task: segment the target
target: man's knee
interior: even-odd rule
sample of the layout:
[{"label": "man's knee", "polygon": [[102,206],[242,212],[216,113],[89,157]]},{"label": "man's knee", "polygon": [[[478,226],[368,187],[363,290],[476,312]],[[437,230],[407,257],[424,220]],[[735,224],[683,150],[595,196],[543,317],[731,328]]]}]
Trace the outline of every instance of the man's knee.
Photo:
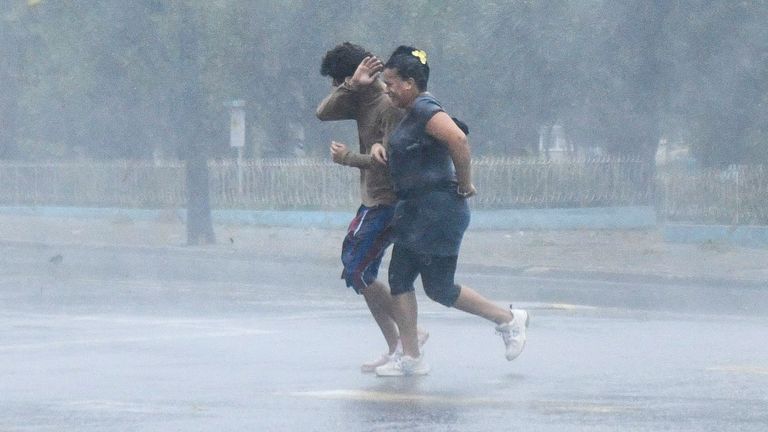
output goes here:
[{"label": "man's knee", "polygon": [[373,279],[358,291],[366,297],[373,298],[380,297],[384,295],[389,295],[390,291],[387,285],[383,282],[377,279]]}]

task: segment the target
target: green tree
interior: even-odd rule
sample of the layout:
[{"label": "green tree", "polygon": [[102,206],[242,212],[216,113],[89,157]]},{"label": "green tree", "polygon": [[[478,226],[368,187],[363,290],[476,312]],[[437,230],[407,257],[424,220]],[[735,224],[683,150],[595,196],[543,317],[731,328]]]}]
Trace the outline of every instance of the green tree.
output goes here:
[{"label": "green tree", "polygon": [[[314,107],[327,92],[330,84],[318,75],[319,60],[327,49],[345,40],[361,43],[384,58],[399,44],[412,44],[428,51],[433,72],[429,87],[451,112],[469,123],[475,154],[535,154],[540,133],[555,124],[563,125],[570,140],[582,149],[597,146],[611,154],[635,154],[652,161],[660,136],[679,137],[693,144],[696,157],[706,165],[767,160],[766,135],[768,8],[766,1],[732,2],[721,0],[636,1],[578,0],[443,3],[426,0],[381,2],[342,0],[221,0],[202,2],[175,0],[105,0],[97,2],[41,1],[31,9],[24,0],[13,0],[0,5],[0,78],[5,86],[0,96],[0,158],[142,158],[183,156],[180,135],[187,133],[178,116],[186,85],[194,88],[200,101],[193,112],[195,136],[207,145],[212,157],[229,157],[226,101],[245,98],[249,126],[247,156],[287,156],[303,143],[307,155],[325,155],[330,137],[354,140],[354,128],[344,124],[323,124],[314,118]],[[180,56],[179,34],[183,7],[195,18],[195,73],[190,75]]]},{"label": "green tree", "polygon": [[730,2],[706,0],[688,0],[677,4],[674,25],[675,34],[670,40],[679,90],[673,95],[675,102],[673,112],[676,124],[693,145],[694,154],[703,165],[708,166],[754,162],[768,163],[768,142],[765,132],[768,128],[766,101],[768,97],[768,27],[768,3],[764,1],[742,2]]},{"label": "green tree", "polygon": [[22,30],[22,20],[26,18],[21,16],[19,4],[7,3],[0,8],[0,82],[2,86],[0,93],[0,159],[18,158],[20,150],[18,143],[18,121],[21,111],[19,104],[23,81],[25,34]]}]

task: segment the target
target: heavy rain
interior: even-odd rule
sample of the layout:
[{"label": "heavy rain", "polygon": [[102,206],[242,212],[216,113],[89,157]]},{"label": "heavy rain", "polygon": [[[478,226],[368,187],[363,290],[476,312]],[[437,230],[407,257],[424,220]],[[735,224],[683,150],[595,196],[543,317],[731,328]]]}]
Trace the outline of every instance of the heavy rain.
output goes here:
[{"label": "heavy rain", "polygon": [[[767,1],[681,0],[428,1],[184,0],[4,0],[0,6],[0,431],[494,431],[508,429],[532,431],[765,431],[768,427],[768,49]],[[401,235],[385,237],[396,242],[356,280],[348,255],[368,244],[356,239],[373,210],[421,200],[398,190],[397,200],[383,204],[370,196],[372,171],[387,173],[387,190],[398,186],[396,148],[403,123],[355,121],[360,111],[336,119],[323,114],[320,103],[337,91],[360,97],[373,88],[387,105],[425,94],[390,57],[403,44],[420,72],[428,68],[428,90],[447,113],[469,126],[467,141],[452,122],[422,126],[431,139],[414,158],[449,149],[452,199],[467,203],[472,215],[456,263],[457,299],[446,308],[415,281],[419,339],[400,300],[413,294],[389,292],[389,284],[401,286],[402,259],[393,259],[392,249],[409,250]],[[356,43],[382,62],[363,75],[328,76],[323,65],[331,50],[345,42]],[[387,165],[368,158],[370,130],[385,144],[393,137]],[[446,212],[418,233],[439,233],[452,223]],[[403,337],[390,340],[376,313],[382,311]],[[426,212],[395,213],[395,232]],[[465,313],[475,290],[488,314]],[[451,254],[422,255],[425,268]],[[405,102],[401,116],[418,110]],[[382,366],[365,366],[383,354]]]}]

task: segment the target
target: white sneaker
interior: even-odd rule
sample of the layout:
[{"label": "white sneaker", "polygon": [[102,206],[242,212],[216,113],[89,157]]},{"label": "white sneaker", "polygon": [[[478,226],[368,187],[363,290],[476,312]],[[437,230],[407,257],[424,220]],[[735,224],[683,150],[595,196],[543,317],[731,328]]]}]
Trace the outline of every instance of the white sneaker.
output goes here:
[{"label": "white sneaker", "polygon": [[375,369],[377,376],[384,377],[415,376],[425,375],[429,373],[430,369],[429,365],[423,360],[423,353],[420,357],[415,359],[406,355],[400,356],[393,359],[384,365],[378,367]]},{"label": "white sneaker", "polygon": [[387,364],[390,361],[395,357],[399,355],[398,353],[392,354],[384,353],[378,359],[365,363],[361,365],[361,373],[371,373],[375,372],[377,367]]},{"label": "white sneaker", "polygon": [[514,317],[510,322],[496,326],[496,330],[503,338],[506,348],[506,360],[511,361],[518,357],[522,352],[526,342],[526,329],[529,323],[529,316],[526,310],[518,309],[513,309],[509,308]]}]

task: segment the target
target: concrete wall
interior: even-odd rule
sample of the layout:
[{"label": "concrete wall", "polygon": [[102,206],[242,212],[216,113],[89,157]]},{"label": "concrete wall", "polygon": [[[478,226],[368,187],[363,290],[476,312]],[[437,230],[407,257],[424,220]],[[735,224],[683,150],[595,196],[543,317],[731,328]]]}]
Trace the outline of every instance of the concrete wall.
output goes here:
[{"label": "concrete wall", "polygon": [[[674,243],[722,243],[748,247],[768,247],[768,226],[742,226],[671,224],[659,225],[653,207],[633,207],[574,208],[566,209],[473,210],[470,230],[507,230],[514,231],[537,230],[616,230],[661,229],[666,241]],[[291,211],[214,210],[212,215],[215,224],[238,224],[289,227],[307,227],[337,229],[345,229],[354,213],[352,209],[347,212]],[[147,210],[139,209],[59,207],[0,207],[0,215],[75,218],[97,218],[143,220],[173,220],[184,222],[186,215],[185,209]]]},{"label": "concrete wall", "polygon": [[[652,207],[610,207],[606,208],[498,210],[476,210],[472,212],[471,229],[484,230],[562,230],[585,229],[649,229],[656,228],[656,216]],[[330,228],[346,228],[354,213],[354,209],[344,212],[295,211],[212,210],[213,222],[220,224],[238,224]],[[175,219],[183,221],[187,215],[184,209],[166,210],[155,210],[108,208],[53,207],[0,207],[0,214],[24,215],[48,217],[99,218],[126,218],[136,220],[164,220]]]}]

